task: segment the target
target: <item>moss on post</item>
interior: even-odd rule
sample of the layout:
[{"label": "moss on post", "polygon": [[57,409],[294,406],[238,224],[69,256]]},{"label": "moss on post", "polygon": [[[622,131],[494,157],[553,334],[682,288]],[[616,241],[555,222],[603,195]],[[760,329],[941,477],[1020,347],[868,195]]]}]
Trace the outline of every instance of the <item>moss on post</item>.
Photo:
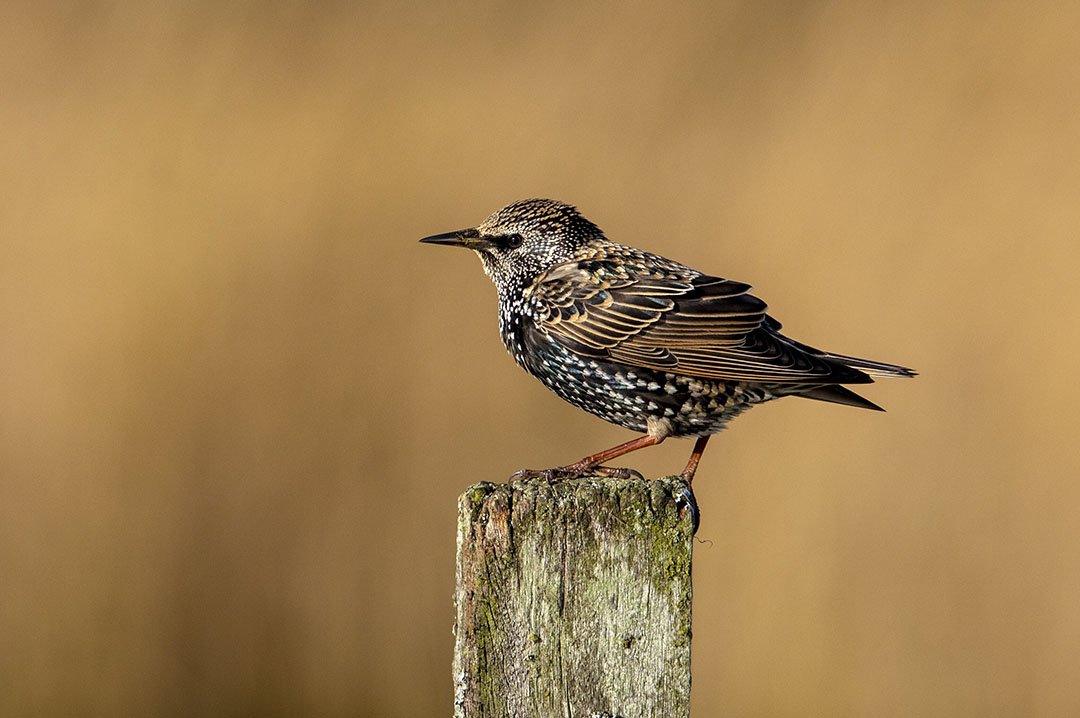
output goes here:
[{"label": "moss on post", "polygon": [[689,712],[690,668],[692,517],[676,501],[686,486],[677,476],[658,480],[587,478],[552,483],[541,479],[504,484],[481,483],[469,488],[459,500],[454,676],[456,716],[571,717],[612,716],[687,716]]}]

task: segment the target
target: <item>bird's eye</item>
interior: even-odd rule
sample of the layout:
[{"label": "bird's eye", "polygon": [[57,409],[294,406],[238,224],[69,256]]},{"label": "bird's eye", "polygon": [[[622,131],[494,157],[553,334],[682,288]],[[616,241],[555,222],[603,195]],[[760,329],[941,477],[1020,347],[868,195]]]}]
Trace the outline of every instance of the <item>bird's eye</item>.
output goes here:
[{"label": "bird's eye", "polygon": [[518,248],[524,243],[524,238],[520,234],[511,234],[506,237],[506,242],[508,247],[512,249]]}]

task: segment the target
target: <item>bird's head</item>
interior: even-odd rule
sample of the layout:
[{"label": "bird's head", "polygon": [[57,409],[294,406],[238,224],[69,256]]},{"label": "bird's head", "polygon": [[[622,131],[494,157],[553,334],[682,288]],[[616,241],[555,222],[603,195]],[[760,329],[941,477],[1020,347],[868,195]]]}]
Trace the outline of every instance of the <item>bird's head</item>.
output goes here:
[{"label": "bird's head", "polygon": [[581,247],[590,241],[604,238],[601,230],[570,205],[549,199],[529,199],[513,203],[495,212],[474,228],[445,233],[425,238],[420,242],[466,247],[475,251],[480,258],[485,271],[500,289],[528,284],[534,278],[551,267],[574,258]]}]

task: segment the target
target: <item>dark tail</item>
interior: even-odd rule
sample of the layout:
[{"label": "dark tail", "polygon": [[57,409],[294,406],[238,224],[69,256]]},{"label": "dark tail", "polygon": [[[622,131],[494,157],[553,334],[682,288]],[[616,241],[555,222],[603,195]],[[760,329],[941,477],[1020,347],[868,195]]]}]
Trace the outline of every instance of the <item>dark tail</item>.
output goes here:
[{"label": "dark tail", "polygon": [[840,385],[828,385],[814,388],[808,391],[799,391],[794,395],[812,399],[884,412],[884,409],[854,392]]},{"label": "dark tail", "polygon": [[916,377],[917,372],[907,367],[841,355],[825,353],[824,357],[828,359],[850,367],[858,369],[873,377]]},{"label": "dark tail", "polygon": [[[834,384],[817,387],[804,392],[798,392],[799,396],[827,402],[835,403],[878,411],[884,411],[884,409],[843,386]],[[917,375],[915,371],[906,367],[840,355],[825,353],[825,357],[830,360],[858,370],[872,377],[880,378],[887,377],[913,377]]]}]

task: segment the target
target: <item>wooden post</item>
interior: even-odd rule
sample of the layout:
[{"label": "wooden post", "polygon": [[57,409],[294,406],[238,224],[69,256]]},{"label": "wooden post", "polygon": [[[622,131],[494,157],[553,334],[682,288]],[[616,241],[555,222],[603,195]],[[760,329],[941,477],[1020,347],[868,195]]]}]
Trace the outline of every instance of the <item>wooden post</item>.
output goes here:
[{"label": "wooden post", "polygon": [[590,478],[562,481],[531,480],[505,484],[478,483],[459,498],[454,674],[455,717],[628,718],[689,716],[690,676],[692,515],[677,499],[687,486],[678,476],[655,480]]}]

